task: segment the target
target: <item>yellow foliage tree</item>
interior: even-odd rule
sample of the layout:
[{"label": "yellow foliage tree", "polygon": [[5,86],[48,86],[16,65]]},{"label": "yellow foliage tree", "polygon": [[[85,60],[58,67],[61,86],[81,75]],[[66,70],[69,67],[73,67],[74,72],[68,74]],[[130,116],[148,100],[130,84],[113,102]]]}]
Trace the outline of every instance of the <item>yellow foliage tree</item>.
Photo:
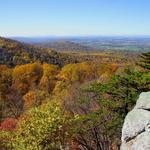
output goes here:
[{"label": "yellow foliage tree", "polygon": [[54,91],[58,93],[67,88],[67,89],[71,88],[69,87],[75,83],[77,83],[81,84],[85,82],[90,81],[97,79],[101,79],[101,75],[103,78],[104,76],[108,78],[111,74],[115,72],[117,68],[115,64],[102,64],[95,62],[82,62],[84,63],[71,64],[65,65],[60,72],[58,76],[59,80],[56,85]]},{"label": "yellow foliage tree", "polygon": [[59,72],[59,67],[55,65],[44,64],[42,65],[43,69],[43,75],[40,81],[40,82],[39,86],[41,90],[45,90],[44,91],[49,93],[52,92],[53,88],[54,89],[57,79],[56,77]]},{"label": "yellow foliage tree", "polygon": [[38,84],[42,76],[43,72],[42,66],[38,63],[31,63],[33,64],[29,64],[17,66],[13,69],[13,86],[18,90],[19,90],[20,93],[24,95],[24,94],[28,92],[29,89],[35,88]]}]

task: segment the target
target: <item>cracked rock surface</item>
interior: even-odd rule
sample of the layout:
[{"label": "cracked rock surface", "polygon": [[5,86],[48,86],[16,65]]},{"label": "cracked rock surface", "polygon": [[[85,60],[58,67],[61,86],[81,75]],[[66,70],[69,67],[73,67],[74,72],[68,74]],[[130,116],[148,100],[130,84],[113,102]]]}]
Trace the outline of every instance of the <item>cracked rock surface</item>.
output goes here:
[{"label": "cracked rock surface", "polygon": [[140,94],[139,98],[137,101],[136,105],[133,110],[129,112],[125,119],[122,131],[122,141],[121,150],[150,150],[150,92],[142,92],[144,93]]}]

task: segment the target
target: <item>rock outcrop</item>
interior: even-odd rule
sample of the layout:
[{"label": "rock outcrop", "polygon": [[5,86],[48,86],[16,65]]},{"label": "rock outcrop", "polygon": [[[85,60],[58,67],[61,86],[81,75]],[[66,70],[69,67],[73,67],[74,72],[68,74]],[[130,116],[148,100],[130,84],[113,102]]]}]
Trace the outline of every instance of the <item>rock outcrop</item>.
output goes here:
[{"label": "rock outcrop", "polygon": [[139,98],[137,101],[136,105],[132,111],[127,114],[129,115],[126,116],[122,131],[122,141],[121,150],[150,150],[150,92],[142,92],[144,93],[140,94]]}]

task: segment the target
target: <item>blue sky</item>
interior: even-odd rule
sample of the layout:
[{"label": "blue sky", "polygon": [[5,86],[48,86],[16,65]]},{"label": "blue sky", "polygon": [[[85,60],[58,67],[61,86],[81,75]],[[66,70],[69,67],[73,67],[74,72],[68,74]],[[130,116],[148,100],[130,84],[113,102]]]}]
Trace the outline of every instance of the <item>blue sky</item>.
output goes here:
[{"label": "blue sky", "polygon": [[0,36],[49,36],[53,35],[62,36],[87,35],[150,35],[150,0],[0,0]]}]

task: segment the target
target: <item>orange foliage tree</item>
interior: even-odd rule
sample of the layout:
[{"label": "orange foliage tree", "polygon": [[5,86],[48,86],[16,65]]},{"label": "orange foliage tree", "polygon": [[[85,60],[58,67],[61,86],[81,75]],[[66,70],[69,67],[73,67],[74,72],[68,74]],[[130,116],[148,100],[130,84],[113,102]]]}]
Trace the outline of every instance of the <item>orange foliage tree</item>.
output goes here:
[{"label": "orange foliage tree", "polygon": [[35,105],[36,103],[36,93],[34,91],[30,91],[24,95],[23,98],[23,106],[24,110],[29,108]]}]

